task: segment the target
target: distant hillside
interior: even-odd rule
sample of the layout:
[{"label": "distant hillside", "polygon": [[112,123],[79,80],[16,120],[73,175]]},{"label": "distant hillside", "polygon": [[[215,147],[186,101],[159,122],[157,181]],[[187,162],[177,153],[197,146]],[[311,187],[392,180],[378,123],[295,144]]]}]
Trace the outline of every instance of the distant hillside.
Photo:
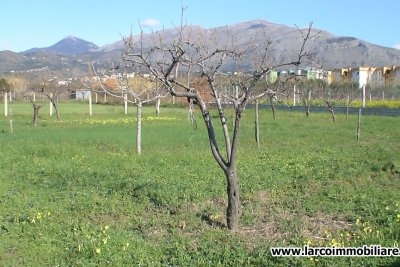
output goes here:
[{"label": "distant hillside", "polygon": [[92,43],[76,37],[72,36],[68,36],[55,44],[49,47],[39,48],[33,48],[21,53],[26,54],[30,54],[38,52],[44,52],[53,53],[66,56],[71,56],[88,53],[92,52],[94,50],[98,49],[98,46]]},{"label": "distant hillside", "polygon": [[24,67],[25,58],[26,57],[21,54],[16,53],[11,51],[6,50],[4,51],[0,51],[0,72],[2,72],[14,70],[18,70]]},{"label": "distant hillside", "polygon": [[[318,35],[308,43],[307,50],[311,56],[311,60],[328,69],[345,67],[368,66],[377,66],[400,65],[400,50],[392,48],[383,47],[352,37],[336,36],[326,31],[314,28],[312,33],[318,33]],[[192,35],[202,35],[206,37],[212,33],[216,35],[218,40],[223,43],[229,35],[235,35],[238,46],[244,46],[249,42],[249,38],[256,36],[252,42],[262,45],[265,40],[265,35],[268,40],[272,40],[270,47],[270,57],[272,61],[279,62],[283,56],[287,57],[293,55],[300,47],[302,41],[298,28],[269,22],[262,20],[253,20],[232,25],[224,26],[211,29],[206,29],[195,26],[187,27],[187,31],[192,32]],[[156,32],[163,40],[167,42],[176,38],[178,33],[175,29],[167,29],[163,31]],[[119,51],[123,49],[123,41],[117,41],[117,42],[101,47],[97,50],[107,53],[112,51]],[[150,42],[150,34],[144,35],[145,45]],[[102,56],[107,59],[107,54]]]},{"label": "distant hillside", "polygon": [[[74,75],[88,73],[88,61],[96,60],[97,67],[108,70],[114,62],[121,61],[121,53],[123,49],[123,44],[122,40],[100,47],[90,42],[75,37],[69,36],[51,46],[43,48],[35,48],[19,53],[0,51],[0,72],[21,71],[28,72],[34,70],[48,69],[56,72],[60,75]],[[362,66],[385,66],[400,65],[400,50],[380,46],[352,37],[336,36],[326,31],[318,29],[313,29],[313,33],[319,34],[309,42],[306,48],[310,55],[311,60],[327,69]],[[208,29],[197,26],[187,26],[186,31],[196,38],[202,36],[204,40],[209,40],[213,34],[218,41],[224,43],[230,34],[236,37],[236,45],[242,47],[247,46],[251,38],[251,42],[263,45],[266,39],[271,40],[269,60],[273,63],[279,62],[283,57],[287,58],[293,56],[299,48],[302,41],[297,28],[269,22],[262,20],[255,20]],[[172,28],[154,32],[165,42],[171,42],[176,38],[178,33],[176,29]],[[151,46],[151,34],[144,34],[144,43],[149,50]],[[231,71],[233,65],[227,64],[223,70]],[[252,65],[248,56],[248,62],[244,62],[248,66]],[[133,37],[138,39],[139,35]]]}]

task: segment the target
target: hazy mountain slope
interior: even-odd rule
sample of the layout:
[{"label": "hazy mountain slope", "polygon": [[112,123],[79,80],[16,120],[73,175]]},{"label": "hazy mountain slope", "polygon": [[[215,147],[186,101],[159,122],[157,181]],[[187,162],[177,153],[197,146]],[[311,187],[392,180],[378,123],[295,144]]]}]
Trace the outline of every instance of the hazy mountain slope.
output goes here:
[{"label": "hazy mountain slope", "polygon": [[[329,69],[345,67],[370,66],[400,65],[400,50],[380,46],[352,37],[348,37],[336,36],[326,31],[318,29],[312,29],[312,35],[318,34],[307,44],[307,50],[311,56],[311,60],[319,65]],[[212,41],[211,35],[215,36],[219,43],[225,43],[229,36],[235,36],[237,46],[245,46],[250,42],[262,45],[267,40],[272,41],[270,48],[270,55],[271,63],[281,62],[282,57],[289,58],[295,55],[301,45],[302,39],[298,28],[269,22],[262,20],[255,20],[224,26],[211,29],[205,29],[195,26],[186,27],[192,36],[201,37],[208,42]],[[176,29],[168,29],[154,33],[165,42],[169,42],[176,38],[178,33]],[[119,41],[99,48],[102,51],[119,51],[123,49],[123,41]],[[151,34],[144,34],[144,38],[145,48],[150,48]],[[141,36],[134,36],[137,41]]]},{"label": "hazy mountain slope", "polygon": [[[114,64],[121,64],[121,56],[124,46],[123,40],[117,40],[116,42],[99,47],[92,43],[70,35],[51,46],[43,48],[34,48],[21,53],[16,53],[9,51],[0,51],[0,72],[19,71],[28,71],[45,68],[72,76],[71,72],[84,74],[88,72],[88,62],[95,60],[98,67],[106,70]],[[296,54],[302,42],[298,27],[273,23],[259,19],[208,29],[203,28],[199,26],[187,25],[185,29],[185,36],[199,42],[207,42],[208,46],[216,43],[225,44],[230,37],[235,36],[234,44],[240,48],[247,47],[249,43],[256,44],[263,46],[267,40],[272,41],[269,47],[269,59],[271,64],[279,63],[283,58],[290,59]],[[352,37],[336,36],[326,31],[318,29],[312,29],[312,35],[318,34],[307,44],[306,49],[310,55],[309,60],[304,66],[321,66],[327,69],[362,66],[383,66],[400,65],[400,50],[380,46]],[[150,49],[155,36],[157,40],[161,40],[166,43],[170,43],[178,37],[179,32],[175,27],[152,33],[144,33],[143,38],[144,49]],[[253,59],[252,55],[248,54],[242,65],[249,70]],[[235,70],[234,62],[227,62],[224,68],[225,72]],[[141,35],[135,35],[134,39],[139,40]]]},{"label": "hazy mountain slope", "polygon": [[24,61],[26,60],[25,56],[22,55],[11,51],[6,50],[4,51],[0,51],[0,72],[10,71],[13,70],[18,69],[22,66],[24,65]]}]

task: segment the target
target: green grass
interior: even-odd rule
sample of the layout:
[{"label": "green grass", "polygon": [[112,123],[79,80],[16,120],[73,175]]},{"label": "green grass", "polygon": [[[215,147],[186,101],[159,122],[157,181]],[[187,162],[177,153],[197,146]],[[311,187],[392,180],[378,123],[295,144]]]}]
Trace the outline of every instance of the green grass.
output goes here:
[{"label": "green grass", "polygon": [[325,258],[272,258],[268,250],[272,246],[301,246],[308,244],[315,246],[357,246],[377,244],[390,247],[398,246],[400,238],[400,139],[399,118],[362,116],[361,140],[356,142],[356,117],[351,115],[347,121],[344,114],[337,114],[337,123],[332,123],[330,114],[312,114],[307,120],[304,114],[278,111],[276,120],[272,119],[270,110],[260,110],[261,147],[257,149],[253,136],[253,110],[248,109],[245,114],[242,127],[238,165],[242,204],[241,229],[235,234],[223,227],[226,202],[224,177],[211,155],[205,129],[198,110],[196,114],[199,127],[196,131],[188,124],[186,109],[162,108],[160,119],[154,118],[154,110],[151,106],[144,109],[142,156],[135,154],[135,108],[130,106],[129,115],[123,115],[123,106],[97,105],[93,107],[94,115],[90,118],[87,105],[80,103],[60,103],[61,122],[47,115],[48,106],[44,105],[41,111],[41,121],[37,129],[30,126],[32,109],[29,103],[12,103],[14,134],[9,133],[9,119],[0,117],[0,182],[0,266],[396,266],[396,258],[385,257]]}]

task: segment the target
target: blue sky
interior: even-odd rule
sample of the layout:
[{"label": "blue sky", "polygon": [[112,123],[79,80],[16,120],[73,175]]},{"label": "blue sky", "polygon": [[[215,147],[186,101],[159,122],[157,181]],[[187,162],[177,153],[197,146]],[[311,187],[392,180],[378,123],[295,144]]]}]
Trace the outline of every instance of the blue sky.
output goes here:
[{"label": "blue sky", "polygon": [[161,1],[153,0],[136,1],[132,0],[98,1],[86,0],[73,0],[4,0],[1,4],[0,29],[0,50],[8,50],[19,52],[35,47],[49,47],[67,36],[72,35],[94,43],[99,46],[112,43],[129,34],[132,26],[133,33],[139,33],[139,20],[145,29],[159,30],[163,27],[169,28],[180,22],[182,5],[187,8],[184,14],[187,23],[209,28],[227,25],[255,19],[263,19],[271,22],[293,26],[306,27],[311,20],[314,27],[328,31],[339,36],[350,36],[383,46],[400,48],[400,1],[396,0],[377,1],[373,0],[333,0],[329,1],[319,0],[299,0],[295,1],[250,0],[245,1],[233,0],[165,0]]}]

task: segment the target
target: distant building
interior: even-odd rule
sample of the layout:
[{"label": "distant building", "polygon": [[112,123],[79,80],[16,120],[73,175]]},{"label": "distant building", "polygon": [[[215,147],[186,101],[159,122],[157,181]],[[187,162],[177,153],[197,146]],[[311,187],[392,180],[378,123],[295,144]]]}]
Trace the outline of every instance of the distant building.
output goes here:
[{"label": "distant building", "polygon": [[384,67],[383,70],[382,74],[384,79],[384,86],[390,87],[392,86],[399,85],[400,83],[400,68],[395,66],[391,66],[393,67]]},{"label": "distant building", "polygon": [[371,84],[372,79],[374,71],[376,70],[376,68],[370,67],[358,67],[356,68],[352,68],[351,71],[351,81],[356,83],[360,86],[358,87],[361,88],[366,85]]},{"label": "distant building", "polygon": [[70,99],[81,100],[88,100],[91,95],[91,90],[85,89],[81,89],[79,90],[72,90],[70,94]]},{"label": "distant building", "polygon": [[351,68],[338,68],[340,69],[335,69],[331,70],[329,79],[331,82],[332,83],[350,83],[351,81]]}]

